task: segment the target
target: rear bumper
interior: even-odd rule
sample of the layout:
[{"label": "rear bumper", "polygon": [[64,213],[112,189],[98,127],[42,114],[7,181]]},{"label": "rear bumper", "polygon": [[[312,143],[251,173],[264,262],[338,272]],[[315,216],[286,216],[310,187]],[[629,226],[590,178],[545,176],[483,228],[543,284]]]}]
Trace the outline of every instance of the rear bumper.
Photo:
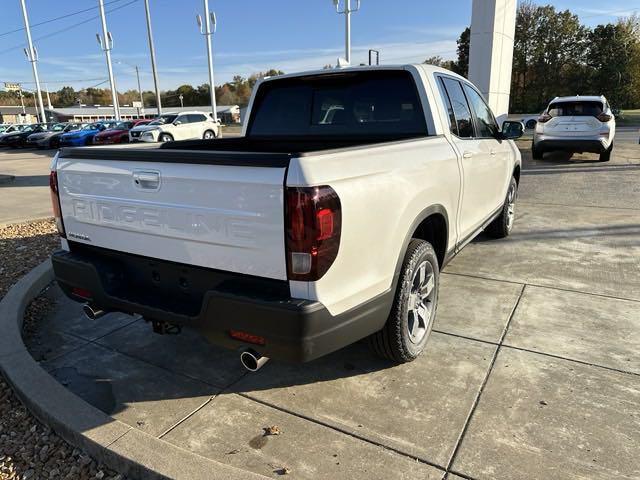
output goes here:
[{"label": "rear bumper", "polygon": [[556,138],[552,139],[541,139],[537,138],[533,140],[537,149],[545,151],[554,151],[579,152],[602,153],[608,149],[610,144],[609,140],[602,138],[580,139],[560,139]]},{"label": "rear bumper", "polygon": [[[229,349],[252,348],[266,357],[293,362],[307,362],[355,342],[381,329],[389,315],[393,296],[391,290],[362,305],[336,316],[331,315],[322,303],[303,299],[289,298],[287,282],[211,270],[78,245],[74,249],[72,241],[72,252],[60,251],[51,256],[57,282],[66,295],[79,302],[87,302],[71,293],[74,287],[88,290],[92,296],[91,303],[106,311],[118,311],[141,315],[146,318],[197,329],[212,343]],[[265,345],[255,345],[236,340],[229,335],[231,329],[265,338]],[[185,288],[183,278],[189,287]]]}]

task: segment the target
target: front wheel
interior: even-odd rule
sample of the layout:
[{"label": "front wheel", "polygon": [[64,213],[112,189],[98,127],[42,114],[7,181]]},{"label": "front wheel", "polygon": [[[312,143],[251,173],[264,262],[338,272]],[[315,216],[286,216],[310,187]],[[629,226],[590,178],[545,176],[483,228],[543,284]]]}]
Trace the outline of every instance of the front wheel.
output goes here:
[{"label": "front wheel", "polygon": [[514,224],[518,185],[515,178],[512,177],[506,197],[500,213],[485,230],[488,235],[494,238],[505,238],[510,234]]},{"label": "front wheel", "polygon": [[171,142],[174,140],[173,138],[170,134],[162,133],[159,138],[160,142]]},{"label": "front wheel", "polygon": [[431,332],[435,319],[437,307],[439,280],[439,266],[436,254],[431,244],[423,240],[417,239],[412,239],[406,252],[391,312],[383,329],[370,336],[368,341],[374,352],[381,357],[400,363],[405,363],[415,360],[423,351]]}]

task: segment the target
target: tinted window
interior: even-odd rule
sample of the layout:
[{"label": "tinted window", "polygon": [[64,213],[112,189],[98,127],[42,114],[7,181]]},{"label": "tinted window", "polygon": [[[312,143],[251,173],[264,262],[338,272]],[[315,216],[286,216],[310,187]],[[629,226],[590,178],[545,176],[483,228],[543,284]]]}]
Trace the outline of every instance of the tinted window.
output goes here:
[{"label": "tinted window", "polygon": [[186,124],[190,123],[189,122],[189,118],[188,115],[181,115],[176,118],[175,123]]},{"label": "tinted window", "polygon": [[189,116],[188,114],[188,119],[189,123],[193,123],[202,122],[206,121],[206,116],[202,114],[190,114]]},{"label": "tinted window", "polygon": [[444,86],[442,78],[440,76],[438,83],[439,90],[445,107],[446,108],[449,120],[449,126],[450,130],[454,135],[458,135],[458,131],[455,117],[452,105]]},{"label": "tinted window", "polygon": [[499,130],[498,126],[493,114],[479,93],[472,88],[465,84],[464,88],[468,98],[475,112],[477,120],[477,137],[484,138],[495,138]]},{"label": "tinted window", "polygon": [[176,120],[177,116],[178,115],[172,114],[165,114],[167,115],[162,115],[153,120],[150,124],[151,125],[160,125],[172,123]]},{"label": "tinted window", "polygon": [[474,134],[472,115],[461,85],[459,81],[449,78],[442,78],[453,109],[457,127],[457,135],[462,138],[472,138]]},{"label": "tinted window", "polygon": [[369,71],[278,80],[265,83],[259,91],[249,129],[249,135],[282,135],[343,136],[379,134],[418,136],[427,135],[426,122],[413,80],[409,73],[400,71],[374,72]]},{"label": "tinted window", "polygon": [[549,115],[553,117],[564,116],[597,116],[603,113],[603,105],[601,102],[583,101],[576,101],[572,102],[556,102],[551,104],[549,108]]}]

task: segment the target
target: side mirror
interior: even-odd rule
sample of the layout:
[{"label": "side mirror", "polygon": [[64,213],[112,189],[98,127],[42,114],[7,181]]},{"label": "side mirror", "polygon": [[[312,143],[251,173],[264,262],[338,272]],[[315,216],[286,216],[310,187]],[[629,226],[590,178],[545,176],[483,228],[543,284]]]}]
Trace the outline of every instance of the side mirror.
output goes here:
[{"label": "side mirror", "polygon": [[176,126],[181,125],[183,122],[179,120],[175,120],[173,124]]},{"label": "side mirror", "polygon": [[503,139],[510,139],[514,140],[519,138],[523,136],[524,132],[524,126],[522,122],[516,121],[507,121],[509,120],[503,122],[502,127],[502,135]]}]

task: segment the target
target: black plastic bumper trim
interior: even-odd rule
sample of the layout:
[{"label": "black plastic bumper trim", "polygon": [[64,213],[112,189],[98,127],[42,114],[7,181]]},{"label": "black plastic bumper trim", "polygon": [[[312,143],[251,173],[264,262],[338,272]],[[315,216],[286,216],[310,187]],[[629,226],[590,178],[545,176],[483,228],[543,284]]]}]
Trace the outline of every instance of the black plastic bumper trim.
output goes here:
[{"label": "black plastic bumper trim", "polygon": [[[322,303],[304,299],[267,297],[245,292],[236,280],[234,292],[213,288],[203,293],[197,313],[187,314],[159,307],[153,302],[140,302],[122,295],[114,295],[104,283],[115,273],[111,270],[105,274],[99,252],[79,254],[60,250],[52,255],[53,269],[58,283],[65,294],[75,301],[85,302],[72,294],[72,288],[79,287],[92,292],[91,303],[106,311],[117,311],[141,315],[145,318],[193,328],[200,331],[211,343],[231,349],[249,347],[270,358],[293,362],[306,362],[330,353],[359,340],[379,330],[384,326],[391,308],[393,297],[392,289],[365,303],[336,316],[331,315]],[[266,338],[265,346],[248,344],[229,337],[230,329],[242,331]],[[154,299],[153,285],[150,281],[135,287],[139,292],[142,288],[147,291],[141,298]],[[160,261],[164,268],[187,269],[192,267]],[[127,262],[128,255],[123,254],[119,260],[108,264]],[[212,277],[225,273],[210,270]]]},{"label": "black plastic bumper trim", "polygon": [[550,152],[551,151],[582,152],[597,153],[602,153],[606,150],[600,141],[596,140],[544,140],[535,142],[535,147],[539,150]]}]

